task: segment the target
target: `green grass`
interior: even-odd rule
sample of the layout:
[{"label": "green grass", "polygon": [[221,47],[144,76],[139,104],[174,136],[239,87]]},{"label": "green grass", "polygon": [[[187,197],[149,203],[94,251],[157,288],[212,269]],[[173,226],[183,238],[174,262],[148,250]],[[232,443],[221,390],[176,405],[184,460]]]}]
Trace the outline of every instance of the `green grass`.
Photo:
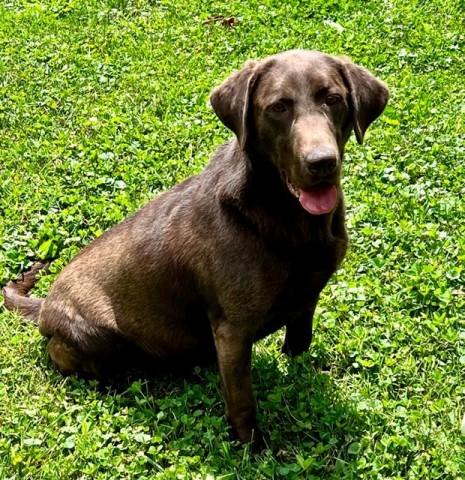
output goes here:
[{"label": "green grass", "polygon": [[[0,4],[0,284],[4,284],[38,257],[57,256],[50,275],[43,277],[35,293],[45,295],[54,277],[81,247],[163,190],[204,167],[215,147],[230,136],[206,104],[210,90],[245,61],[291,48],[310,48],[347,56],[369,68],[389,84],[392,96],[386,112],[367,133],[366,145],[358,147],[353,139],[347,147],[344,182],[352,247],[340,271],[325,290],[317,311],[315,340],[309,353],[292,362],[279,354],[282,331],[260,343],[254,350],[254,381],[260,424],[271,447],[256,457],[229,439],[216,368],[200,369],[187,377],[154,379],[131,376],[119,386],[62,377],[52,369],[36,327],[1,308],[0,317],[0,479],[220,478],[225,479],[293,478],[374,479],[457,479],[465,477],[465,439],[458,428],[465,409],[465,85],[465,5],[461,0],[339,2],[328,0],[275,2],[131,0],[9,0]],[[214,15],[236,16],[235,28],[204,22]]]}]

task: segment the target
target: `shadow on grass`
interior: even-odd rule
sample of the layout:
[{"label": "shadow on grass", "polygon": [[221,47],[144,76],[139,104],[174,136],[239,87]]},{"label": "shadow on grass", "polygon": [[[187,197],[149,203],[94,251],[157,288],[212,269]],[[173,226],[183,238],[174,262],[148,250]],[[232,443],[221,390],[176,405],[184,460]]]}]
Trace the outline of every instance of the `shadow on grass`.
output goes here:
[{"label": "shadow on grass", "polygon": [[[330,468],[335,468],[337,464],[341,467],[353,461],[358,448],[358,441],[366,429],[365,423],[349,399],[344,398],[330,373],[314,367],[315,359],[307,353],[294,360],[283,361],[266,353],[262,353],[255,358],[255,387],[259,410],[259,421],[273,450],[286,456],[307,453],[315,460],[320,458],[320,464]],[[290,448],[292,452],[281,452],[283,448]]]},{"label": "shadow on grass", "polygon": [[[284,358],[272,350],[260,346],[256,348],[253,360],[254,393],[257,399],[258,419],[269,449],[266,455],[279,465],[290,465],[302,472],[307,471],[326,473],[348,472],[352,470],[359,447],[358,441],[366,429],[365,423],[348,399],[344,398],[330,374],[314,364],[324,364],[325,353],[320,344],[317,359],[308,354],[292,360]],[[86,398],[91,391],[115,410],[123,409],[131,411],[130,423],[145,425],[163,438],[165,448],[179,451],[180,455],[191,455],[196,449],[192,444],[197,443],[207,461],[210,455],[216,455],[227,443],[232,449],[228,455],[243,451],[240,446],[232,447],[225,418],[218,371],[215,365],[178,370],[169,374],[169,368],[153,369],[133,369],[103,380],[90,380],[70,376],[65,383],[67,394],[74,396],[77,402],[85,405]]]},{"label": "shadow on grass", "polygon": [[[253,384],[257,402],[258,420],[270,450],[256,457],[249,457],[252,464],[266,460],[277,465],[289,465],[324,476],[331,473],[352,471],[355,467],[360,439],[368,429],[367,420],[357,412],[352,402],[344,395],[326,366],[331,356],[322,343],[315,345],[310,352],[290,361],[277,352],[276,337],[269,337],[255,347],[253,362]],[[38,342],[32,339],[22,356],[23,360],[34,363],[45,373],[50,389],[60,388],[69,401],[75,404],[98,423],[98,417],[107,412],[124,412],[125,426],[143,428],[154,436],[160,436],[164,451],[176,451],[185,456],[199,455],[207,464],[219,456],[236,459],[243,455],[243,449],[230,441],[228,424],[225,419],[217,365],[170,372],[170,365],[160,365],[155,369],[131,369],[103,380],[90,380],[73,376],[63,379],[54,369],[45,351],[46,339]],[[123,419],[118,419],[109,427],[118,438]],[[165,461],[157,460],[161,467],[169,466],[168,454]]]}]

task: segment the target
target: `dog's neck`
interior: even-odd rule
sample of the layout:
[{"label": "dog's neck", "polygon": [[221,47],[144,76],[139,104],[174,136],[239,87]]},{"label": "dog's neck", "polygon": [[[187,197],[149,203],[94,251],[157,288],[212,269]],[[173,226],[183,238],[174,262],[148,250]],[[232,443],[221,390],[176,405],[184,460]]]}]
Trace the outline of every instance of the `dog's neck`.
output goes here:
[{"label": "dog's neck", "polygon": [[[221,148],[231,149],[231,163],[229,170],[231,174],[226,183],[220,187],[219,191],[221,204],[230,211],[232,215],[240,216],[245,224],[259,235],[278,243],[284,243],[290,247],[303,248],[309,244],[319,243],[330,238],[340,238],[345,237],[344,219],[344,208],[342,194],[340,190],[340,200],[333,213],[317,216],[311,215],[303,209],[297,199],[291,194],[279,172],[270,159],[251,151],[241,149],[237,141],[233,140]],[[220,163],[225,158],[220,155],[212,160],[212,168],[228,168]]]}]

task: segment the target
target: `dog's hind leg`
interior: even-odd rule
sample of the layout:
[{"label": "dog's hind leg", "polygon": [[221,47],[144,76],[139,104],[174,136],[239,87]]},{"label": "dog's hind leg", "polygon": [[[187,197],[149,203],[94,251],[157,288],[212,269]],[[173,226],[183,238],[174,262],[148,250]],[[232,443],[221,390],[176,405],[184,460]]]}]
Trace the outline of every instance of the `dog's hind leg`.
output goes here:
[{"label": "dog's hind leg", "polygon": [[39,332],[49,339],[47,350],[51,359],[59,371],[65,375],[77,373],[93,376],[104,376],[117,366],[124,349],[127,344],[117,329],[104,326],[100,324],[92,323],[82,316],[73,307],[64,308],[63,304],[56,303],[51,306],[45,303],[39,321]]},{"label": "dog's hind leg", "polygon": [[69,375],[83,371],[82,358],[82,353],[76,347],[72,346],[63,339],[58,336],[52,336],[49,340],[47,350],[53,363],[60,372],[64,375]]}]

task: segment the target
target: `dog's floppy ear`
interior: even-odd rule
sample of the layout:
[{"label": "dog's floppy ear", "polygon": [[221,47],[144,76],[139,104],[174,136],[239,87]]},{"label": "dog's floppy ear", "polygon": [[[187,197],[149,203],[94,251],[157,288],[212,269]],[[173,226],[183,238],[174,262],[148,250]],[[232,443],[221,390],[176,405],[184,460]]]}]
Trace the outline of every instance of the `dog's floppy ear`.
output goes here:
[{"label": "dog's floppy ear", "polygon": [[213,90],[210,97],[210,102],[215,112],[224,125],[234,132],[237,137],[240,146],[243,150],[246,146],[247,136],[247,121],[251,92],[256,79],[256,67],[259,63],[254,61],[250,61],[245,64],[243,68],[230,76],[220,85]]},{"label": "dog's floppy ear", "polygon": [[385,107],[389,97],[389,91],[385,84],[374,76],[366,69],[358,66],[345,57],[341,57],[343,69],[343,74],[350,92],[350,97],[353,113],[353,126],[358,143],[362,144],[365,132],[372,122],[381,115]]}]

